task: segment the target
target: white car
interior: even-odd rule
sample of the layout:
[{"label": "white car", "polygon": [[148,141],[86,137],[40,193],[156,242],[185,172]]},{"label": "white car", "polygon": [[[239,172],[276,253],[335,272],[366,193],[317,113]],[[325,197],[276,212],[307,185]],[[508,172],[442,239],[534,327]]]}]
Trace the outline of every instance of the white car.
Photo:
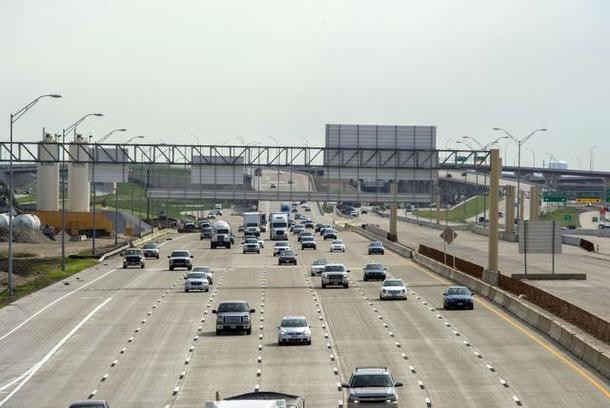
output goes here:
[{"label": "white car", "polygon": [[286,250],[290,250],[290,247],[287,241],[277,241],[274,245],[273,252],[273,256],[277,256],[282,252]]},{"label": "white car", "polygon": [[343,241],[341,240],[333,240],[330,245],[330,252],[345,252],[345,245]]},{"label": "white car", "polygon": [[324,272],[325,266],[328,262],[326,259],[322,258],[314,261],[311,266],[311,276],[315,276],[320,275]]},{"label": "white car", "polygon": [[264,248],[264,240],[259,238],[258,239],[258,243],[261,249]]},{"label": "white car", "polygon": [[185,284],[184,291],[187,292],[195,290],[209,292],[209,282],[207,276],[205,272],[196,272],[190,271],[184,276]]},{"label": "white car", "polygon": [[379,297],[381,300],[388,299],[400,299],[407,300],[407,289],[406,285],[402,279],[386,279],[381,284]]},{"label": "white car", "polygon": [[278,345],[282,345],[288,343],[311,344],[311,329],[309,324],[304,316],[283,316],[278,327]]},{"label": "white car", "polygon": [[208,279],[209,284],[212,285],[213,283],[214,272],[212,270],[209,266],[194,266],[192,270],[192,272],[205,272]]}]

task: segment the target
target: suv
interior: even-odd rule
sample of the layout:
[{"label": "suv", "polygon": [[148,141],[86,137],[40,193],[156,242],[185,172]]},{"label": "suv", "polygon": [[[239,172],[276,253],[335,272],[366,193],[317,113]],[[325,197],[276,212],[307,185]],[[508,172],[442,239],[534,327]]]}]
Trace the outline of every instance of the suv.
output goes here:
[{"label": "suv", "polygon": [[324,270],[321,275],[321,287],[324,288],[331,285],[343,286],[345,288],[349,288],[348,274],[349,270],[343,264],[333,263],[329,263],[324,266]]},{"label": "suv", "polygon": [[292,264],[297,265],[297,254],[290,250],[285,250],[280,253],[278,259],[278,265],[287,264]]},{"label": "suv", "polygon": [[226,301],[219,304],[218,309],[211,310],[213,314],[217,314],[216,327],[216,335],[220,335],[225,331],[242,331],[249,335],[251,334],[251,314],[255,313],[255,309],[251,308],[246,301],[240,300],[234,301]]},{"label": "suv", "polygon": [[201,228],[200,236],[200,240],[207,239],[212,237],[212,228],[209,226],[205,226]]},{"label": "suv", "polygon": [[301,248],[302,250],[306,248],[313,248],[314,250],[318,247],[317,246],[316,242],[313,236],[303,236],[301,239]]},{"label": "suv", "polygon": [[347,407],[360,407],[364,406],[387,407],[396,407],[398,403],[398,397],[395,388],[402,386],[402,383],[394,380],[389,370],[385,367],[356,367],[351,376],[349,383],[341,384],[347,391]]},{"label": "suv", "polygon": [[254,252],[260,254],[260,246],[257,238],[253,237],[251,238],[246,238],[244,242],[243,243],[243,251],[242,249],[243,254]]},{"label": "suv", "polygon": [[143,251],[140,249],[128,249],[121,253],[124,257],[123,262],[123,270],[131,266],[137,266],[135,267],[145,268],[145,260]]},{"label": "suv", "polygon": [[377,280],[386,280],[386,274],[387,268],[385,268],[383,264],[369,263],[363,269],[363,280],[365,281],[374,279]]},{"label": "suv", "polygon": [[384,255],[384,248],[383,244],[379,241],[374,241],[369,244],[368,249],[368,255],[375,254],[379,254]]},{"label": "suv", "polygon": [[192,267],[192,259],[193,257],[188,250],[175,250],[168,256],[169,260],[169,270],[172,271],[177,267],[182,267],[186,268],[191,271]]},{"label": "suv", "polygon": [[160,255],[159,254],[159,245],[155,243],[148,243],[143,246],[143,253],[144,257],[155,257],[153,258],[159,259]]},{"label": "suv", "polygon": [[187,292],[194,290],[209,292],[209,283],[206,272],[196,272],[192,271],[187,273],[184,277],[185,283],[184,291]]},{"label": "suv", "polygon": [[331,239],[336,240],[337,238],[337,232],[335,229],[331,228],[325,228],[324,231],[323,236],[324,240]]}]

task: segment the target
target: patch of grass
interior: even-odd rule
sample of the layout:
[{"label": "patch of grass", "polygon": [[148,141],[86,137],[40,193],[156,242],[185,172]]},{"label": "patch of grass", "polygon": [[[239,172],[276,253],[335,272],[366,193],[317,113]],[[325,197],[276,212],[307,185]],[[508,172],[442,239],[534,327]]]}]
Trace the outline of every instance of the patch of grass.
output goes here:
[{"label": "patch of grass", "polygon": [[[24,251],[15,251],[17,252],[13,252],[13,258],[32,258],[38,256],[36,253]],[[0,260],[7,260],[8,258],[8,252],[4,251],[0,253]]]},{"label": "patch of grass", "polygon": [[[462,222],[478,214],[483,212],[484,204],[489,205],[489,199],[486,200],[484,196],[480,195],[475,198],[468,201],[457,206],[451,210],[447,210],[441,209],[440,216],[443,221],[446,219],[451,222]],[[436,209],[425,209],[423,210],[416,210],[414,214],[420,217],[434,219],[436,218]]]},{"label": "patch of grass", "polygon": [[581,209],[571,208],[570,206],[565,208],[561,208],[555,211],[548,213],[541,214],[540,219],[543,220],[553,220],[559,223],[563,227],[567,227],[571,225],[575,226],[577,228],[581,227],[580,220],[580,213],[585,212]]},{"label": "patch of grass", "polygon": [[[38,259],[20,261],[19,265],[19,275],[27,278],[27,281],[16,286],[12,297],[9,297],[7,291],[0,292],[0,308],[20,298],[28,295],[47,286],[66,278],[74,274],[97,264],[97,260],[93,259],[77,259],[67,258],[65,272],[61,271],[61,260],[57,258]],[[17,270],[17,263],[14,268]]]},{"label": "patch of grass", "polygon": [[324,213],[333,213],[334,211],[334,206],[330,204],[326,203],[325,202],[322,206]]}]

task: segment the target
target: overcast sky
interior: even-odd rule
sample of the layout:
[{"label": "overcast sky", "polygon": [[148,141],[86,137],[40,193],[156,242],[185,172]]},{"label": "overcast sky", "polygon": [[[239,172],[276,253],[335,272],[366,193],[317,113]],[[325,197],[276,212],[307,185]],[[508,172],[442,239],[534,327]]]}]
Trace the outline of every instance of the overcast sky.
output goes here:
[{"label": "overcast sky", "polygon": [[[439,148],[468,134],[486,143],[500,135],[490,129],[502,126],[519,138],[542,126],[549,130],[533,137],[527,146],[535,151],[537,166],[551,154],[558,160],[567,160],[571,168],[589,168],[590,150],[596,144],[593,168],[610,170],[610,0],[473,0],[325,1],[82,0],[0,0],[0,111],[6,118],[1,137],[8,139],[8,115],[42,93],[59,92],[63,99],[43,101],[16,123],[15,138],[22,141],[40,139],[42,126],[56,132],[90,112],[102,112],[105,117],[88,119],[78,130],[99,137],[116,127],[126,127],[129,131],[109,139],[119,142],[136,135],[146,135],[145,141],[210,144],[249,142],[273,144],[272,137],[290,145],[324,145],[324,123],[436,125]],[[513,164],[516,148],[508,145],[506,162]],[[522,162],[529,165],[534,157],[524,150]]]}]

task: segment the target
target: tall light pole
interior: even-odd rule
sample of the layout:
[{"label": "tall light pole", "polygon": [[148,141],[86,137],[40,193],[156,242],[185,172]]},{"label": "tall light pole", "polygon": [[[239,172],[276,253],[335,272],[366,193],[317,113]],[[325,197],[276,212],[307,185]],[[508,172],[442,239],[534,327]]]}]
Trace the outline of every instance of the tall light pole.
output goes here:
[{"label": "tall light pole", "polygon": [[76,131],[77,127],[87,118],[93,116],[100,117],[104,115],[101,113],[90,113],[83,116],[78,120],[71,125],[66,128],[62,129],[62,162],[61,171],[62,183],[61,181],[62,189],[62,200],[61,223],[61,267],[62,271],[65,271],[65,138],[68,133],[72,131]]},{"label": "tall light pole", "polygon": [[595,145],[591,147],[590,152],[590,156],[589,171],[592,172],[593,170],[594,152],[594,151],[597,146]]},{"label": "tall light pole", "polygon": [[[509,139],[508,135],[499,137],[492,141],[484,145],[475,138],[470,136],[463,136],[463,139],[469,139],[475,142],[481,149],[486,151],[490,149],[493,145],[498,144],[500,140],[505,139]],[[486,225],[487,215],[487,194],[483,194],[483,222],[484,226]],[[484,193],[487,189],[487,172],[484,172]],[[475,204],[477,215],[476,217],[478,218],[478,201],[476,201]],[[477,162],[476,157],[475,153],[475,162]],[[477,174],[477,181],[478,179],[478,171]],[[478,224],[478,219],[476,221]]]},{"label": "tall light pole", "polygon": [[12,249],[13,235],[13,216],[14,208],[13,197],[14,185],[13,162],[13,124],[20,118],[40,100],[46,97],[57,98],[61,98],[61,95],[57,94],[46,94],[40,96],[29,103],[15,113],[10,115],[10,135],[9,139],[10,143],[9,152],[9,201],[9,226],[8,249],[8,270],[7,287],[9,296],[13,295],[12,275],[13,269],[13,253]]},{"label": "tall light pole", "polygon": [[548,130],[546,128],[542,128],[536,129],[522,139],[518,139],[516,138],[506,130],[502,128],[496,127],[492,129],[495,131],[500,131],[504,133],[517,144],[518,149],[517,156],[517,165],[518,169],[517,180],[517,207],[519,210],[519,214],[521,214],[522,199],[521,196],[522,196],[520,188],[521,172],[521,149],[524,143],[526,143],[535,133],[540,132],[544,132]]},{"label": "tall light pole", "polygon": [[93,196],[92,211],[92,225],[93,229],[92,238],[92,254],[95,255],[96,251],[96,199],[95,176],[95,164],[97,160],[97,144],[101,143],[110,137],[113,133],[120,132],[124,132],[128,130],[124,128],[116,128],[107,133],[107,134],[95,142],[93,149],[92,175],[92,192]]}]

